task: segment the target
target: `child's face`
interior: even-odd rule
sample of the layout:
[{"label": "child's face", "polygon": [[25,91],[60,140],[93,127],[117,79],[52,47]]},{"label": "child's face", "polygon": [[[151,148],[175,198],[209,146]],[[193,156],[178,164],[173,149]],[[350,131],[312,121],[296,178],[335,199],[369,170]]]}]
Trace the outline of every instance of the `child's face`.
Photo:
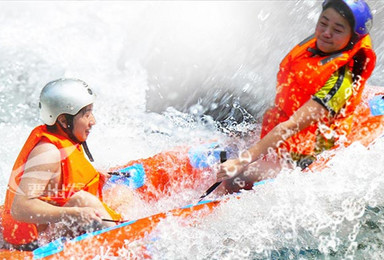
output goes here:
[{"label": "child's face", "polygon": [[331,7],[323,11],[320,16],[316,27],[315,34],[317,41],[317,46],[322,52],[326,53],[330,53],[335,52],[341,50],[346,47],[352,36],[352,31],[351,27],[346,19],[342,16],[334,9]]},{"label": "child's face", "polygon": [[73,133],[76,138],[81,142],[87,141],[86,140],[91,130],[92,126],[96,123],[95,119],[93,115],[93,104],[90,104],[83,109],[74,117],[73,122]]}]

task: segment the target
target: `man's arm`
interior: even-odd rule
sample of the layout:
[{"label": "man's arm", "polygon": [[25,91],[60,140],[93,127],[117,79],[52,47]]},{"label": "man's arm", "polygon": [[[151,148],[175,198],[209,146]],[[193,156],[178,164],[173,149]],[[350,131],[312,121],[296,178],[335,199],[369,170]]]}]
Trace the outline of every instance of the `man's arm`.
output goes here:
[{"label": "man's arm", "polygon": [[[65,219],[73,218],[77,219],[81,222],[93,219],[100,221],[93,209],[88,208],[70,207],[60,207],[52,205],[39,199],[44,193],[49,183],[53,181],[60,182],[61,170],[61,161],[60,152],[57,147],[50,143],[40,142],[31,152],[25,166],[25,171],[21,179],[18,189],[17,189],[11,211],[12,216],[19,221],[38,224],[55,223]],[[50,191],[55,192],[55,190]]]},{"label": "man's arm", "polygon": [[304,129],[313,123],[318,121],[329,113],[326,107],[311,99],[300,108],[286,121],[279,124],[274,128],[262,139],[253,146],[240,154],[239,158],[230,160],[220,165],[217,175],[217,180],[220,181],[230,178],[242,172],[246,166],[255,161],[263,154],[267,154],[269,148],[277,148],[279,143],[284,141],[296,133]]}]

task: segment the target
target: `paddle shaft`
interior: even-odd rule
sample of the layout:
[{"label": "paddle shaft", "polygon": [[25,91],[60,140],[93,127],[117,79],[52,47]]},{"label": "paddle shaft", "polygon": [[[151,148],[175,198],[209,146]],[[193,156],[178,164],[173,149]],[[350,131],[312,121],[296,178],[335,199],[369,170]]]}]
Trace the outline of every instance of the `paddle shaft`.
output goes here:
[{"label": "paddle shaft", "polygon": [[119,224],[131,221],[129,220],[120,220],[106,219],[102,219],[102,221],[107,222],[113,222]]},{"label": "paddle shaft", "polygon": [[[222,182],[223,181],[220,181],[213,184],[213,185],[206,190],[204,194],[200,197],[198,202],[202,201],[202,199],[203,199],[215,190]],[[227,160],[227,156],[226,151],[221,151],[220,154],[220,162],[222,163],[226,161]]]}]

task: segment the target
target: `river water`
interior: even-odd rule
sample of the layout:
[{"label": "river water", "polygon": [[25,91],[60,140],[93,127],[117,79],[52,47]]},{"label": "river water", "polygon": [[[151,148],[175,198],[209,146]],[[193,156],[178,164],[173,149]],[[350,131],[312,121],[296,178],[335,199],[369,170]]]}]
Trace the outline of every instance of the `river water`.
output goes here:
[{"label": "river water", "polygon": [[[135,159],[147,157],[175,146],[191,144],[214,139],[227,141],[228,137],[216,129],[214,119],[226,119],[234,102],[243,107],[252,114],[256,127],[265,109],[274,98],[275,80],[279,62],[294,45],[312,33],[320,11],[321,1],[295,1],[107,1],[0,2],[0,143],[0,198],[3,200],[12,165],[22,145],[33,127],[40,124],[37,107],[40,90],[48,81],[61,77],[73,77],[83,79],[94,88],[98,96],[95,108],[97,123],[88,141],[96,161],[95,166],[105,169]],[[201,220],[199,225],[185,225],[173,220],[164,221],[158,227],[156,240],[149,240],[154,259],[270,259],[279,255],[288,259],[380,259],[384,258],[383,235],[383,214],[379,206],[384,204],[383,178],[384,143],[380,140],[368,150],[357,144],[342,151],[336,156],[331,168],[315,174],[304,174],[296,171],[284,172],[272,183],[257,187],[257,191],[243,194],[243,200],[231,199],[211,215]],[[371,34],[378,57],[376,69],[369,81],[370,85],[384,86],[384,0],[368,1],[374,14],[374,27]],[[132,218],[141,217],[178,206],[200,196],[201,186],[196,192],[191,191],[178,201],[168,200],[146,207],[127,208],[126,215]],[[121,254],[134,253],[131,248]]]}]

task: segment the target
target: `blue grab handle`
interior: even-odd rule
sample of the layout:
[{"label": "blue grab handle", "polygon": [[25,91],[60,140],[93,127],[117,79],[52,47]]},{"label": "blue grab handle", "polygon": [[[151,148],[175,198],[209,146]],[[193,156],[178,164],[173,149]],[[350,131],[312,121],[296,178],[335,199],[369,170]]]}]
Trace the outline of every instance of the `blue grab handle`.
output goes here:
[{"label": "blue grab handle", "polygon": [[219,148],[219,144],[220,143],[214,142],[209,144],[205,144],[195,147],[191,148],[188,152],[188,156],[191,164],[194,168],[201,169],[210,167],[214,165],[215,164],[220,162],[220,152],[224,150]]},{"label": "blue grab handle", "polygon": [[62,237],[62,238],[57,239],[45,245],[38,248],[33,251],[33,258],[35,259],[39,259],[58,253],[62,251],[64,247],[64,243],[66,242],[66,238]]},{"label": "blue grab handle", "polygon": [[368,101],[369,107],[372,115],[376,116],[383,115],[384,115],[384,96],[382,95],[379,95],[375,96]]},{"label": "blue grab handle", "polygon": [[126,176],[114,175],[108,180],[107,184],[123,184],[130,187],[130,188],[135,189],[142,187],[145,183],[145,176],[146,174],[144,168],[142,164],[135,164],[119,170],[117,171],[125,174],[123,175],[128,175]]}]

